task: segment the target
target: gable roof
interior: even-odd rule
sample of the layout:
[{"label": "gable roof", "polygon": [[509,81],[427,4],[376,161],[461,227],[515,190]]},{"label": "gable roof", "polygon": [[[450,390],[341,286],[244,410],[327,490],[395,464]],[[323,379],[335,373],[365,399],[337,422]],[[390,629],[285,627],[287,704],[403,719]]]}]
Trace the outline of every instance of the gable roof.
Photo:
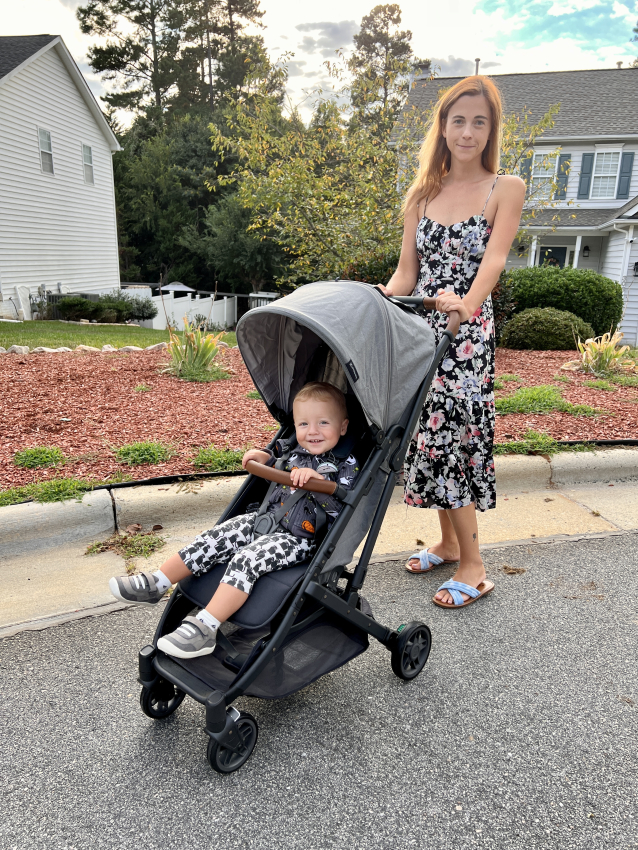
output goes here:
[{"label": "gable roof", "polygon": [[[490,77],[501,92],[505,114],[520,113],[526,107],[532,112],[531,121],[538,121],[553,104],[561,103],[561,107],[553,126],[543,138],[547,141],[561,139],[599,139],[638,136],[638,68],[626,68],[494,75]],[[439,77],[432,80],[417,79],[410,93],[406,108],[416,108],[423,113],[437,102],[439,91],[450,87],[465,77]]]},{"label": "gable roof", "polygon": [[553,207],[539,210],[534,218],[525,222],[522,229],[536,229],[550,226],[558,229],[573,228],[582,228],[604,230],[610,228],[614,222],[620,223],[631,223],[638,218],[638,195],[616,210],[606,208]]},{"label": "gable roof", "polygon": [[28,36],[6,36],[0,37],[0,79],[17,68],[35,54],[39,52],[58,36],[43,34]]},{"label": "gable roof", "polygon": [[45,34],[33,36],[0,36],[0,86],[5,84],[49,49],[55,50],[75,84],[79,92],[107,140],[112,151],[117,151],[121,148],[101,109],[81,72],[60,36]]}]

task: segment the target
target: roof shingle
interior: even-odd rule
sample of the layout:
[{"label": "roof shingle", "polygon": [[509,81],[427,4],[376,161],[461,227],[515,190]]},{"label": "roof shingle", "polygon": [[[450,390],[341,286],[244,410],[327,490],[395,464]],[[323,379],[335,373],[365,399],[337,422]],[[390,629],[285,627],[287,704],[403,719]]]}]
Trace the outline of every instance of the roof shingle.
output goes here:
[{"label": "roof shingle", "polygon": [[59,36],[49,34],[26,36],[0,36],[0,79],[7,75],[34,54]]},{"label": "roof shingle", "polygon": [[[490,77],[501,91],[505,114],[521,113],[525,107],[532,112],[532,121],[538,121],[553,104],[561,103],[561,107],[553,127],[545,133],[548,137],[617,136],[638,134],[638,69],[628,68],[495,75]],[[407,107],[415,107],[423,112],[437,101],[439,89],[451,87],[463,77],[443,77],[430,80],[417,80],[409,96]]]}]

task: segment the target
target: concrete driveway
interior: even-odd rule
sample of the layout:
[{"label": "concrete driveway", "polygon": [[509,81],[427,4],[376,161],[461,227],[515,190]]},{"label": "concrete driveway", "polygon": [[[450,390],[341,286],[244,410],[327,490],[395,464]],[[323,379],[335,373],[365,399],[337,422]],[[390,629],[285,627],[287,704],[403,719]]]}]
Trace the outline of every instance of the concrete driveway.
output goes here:
[{"label": "concrete driveway", "polygon": [[638,534],[628,533],[606,539],[492,549],[484,554],[496,592],[461,612],[442,611],[428,602],[439,583],[451,574],[448,567],[426,576],[411,576],[395,561],[372,565],[365,590],[377,619],[394,626],[411,619],[423,619],[433,630],[433,651],[420,678],[407,684],[392,675],[388,653],[376,643],[360,658],[283,702],[239,701],[259,720],[260,738],[252,758],[240,772],[223,778],[208,767],[202,707],[187,699],[172,718],[154,723],[139,711],[135,653],[151,636],[158,612],[129,609],[12,637],[1,642],[0,845],[4,850],[112,848],[258,850],[374,850],[494,848],[565,850],[624,850],[638,846],[638,693],[636,671],[638,627]]}]

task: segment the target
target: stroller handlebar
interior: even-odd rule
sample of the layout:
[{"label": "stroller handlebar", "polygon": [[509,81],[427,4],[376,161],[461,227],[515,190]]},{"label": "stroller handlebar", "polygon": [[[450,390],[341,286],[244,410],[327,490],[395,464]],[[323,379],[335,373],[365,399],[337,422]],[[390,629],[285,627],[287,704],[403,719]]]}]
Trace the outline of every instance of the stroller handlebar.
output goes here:
[{"label": "stroller handlebar", "polygon": [[[282,470],[270,467],[253,460],[249,460],[246,464],[246,469],[249,473],[268,480],[294,488],[290,474]],[[311,479],[299,489],[330,495],[334,495],[339,485],[337,482],[327,480]]]},{"label": "stroller handlebar", "polygon": [[[432,297],[412,296],[391,296],[389,300],[397,302],[408,306],[421,307],[428,310],[434,310],[436,305],[436,298]],[[455,311],[449,314],[447,329],[455,338],[458,333],[461,324],[459,313]]]}]

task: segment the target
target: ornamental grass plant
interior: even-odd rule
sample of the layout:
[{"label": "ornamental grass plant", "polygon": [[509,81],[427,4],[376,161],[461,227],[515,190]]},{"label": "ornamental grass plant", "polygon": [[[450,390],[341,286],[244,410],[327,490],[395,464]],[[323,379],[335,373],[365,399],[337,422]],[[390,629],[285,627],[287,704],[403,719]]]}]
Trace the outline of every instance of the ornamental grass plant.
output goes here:
[{"label": "ornamental grass plant", "polygon": [[167,349],[170,359],[169,365],[162,371],[187,381],[209,381],[227,377],[228,373],[214,362],[221,350],[219,344],[224,332],[215,335],[207,333],[198,327],[191,326],[185,317],[184,322],[185,328],[182,340],[171,328],[170,333],[170,342]]},{"label": "ornamental grass plant", "polygon": [[629,345],[619,346],[624,334],[616,330],[613,334],[605,333],[600,337],[589,338],[583,343],[579,337],[577,345],[580,356],[579,361],[572,361],[579,364],[580,370],[601,378],[606,377],[614,373],[624,374],[636,371],[636,364],[632,359],[628,359],[627,354],[631,350]]}]

